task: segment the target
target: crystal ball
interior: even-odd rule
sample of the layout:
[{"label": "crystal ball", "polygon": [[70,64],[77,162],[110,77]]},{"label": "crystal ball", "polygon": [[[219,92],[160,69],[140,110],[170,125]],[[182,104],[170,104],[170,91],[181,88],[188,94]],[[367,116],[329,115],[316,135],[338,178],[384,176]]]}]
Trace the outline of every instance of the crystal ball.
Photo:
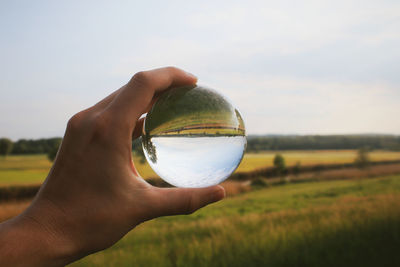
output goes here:
[{"label": "crystal ball", "polygon": [[179,187],[188,187],[192,188],[216,185],[228,178],[241,162],[247,144],[244,123],[239,111],[223,96],[214,90],[203,86],[194,85],[170,89],[162,94],[148,113],[145,119],[142,138],[142,145],[145,156],[152,169],[164,180],[170,184]]}]

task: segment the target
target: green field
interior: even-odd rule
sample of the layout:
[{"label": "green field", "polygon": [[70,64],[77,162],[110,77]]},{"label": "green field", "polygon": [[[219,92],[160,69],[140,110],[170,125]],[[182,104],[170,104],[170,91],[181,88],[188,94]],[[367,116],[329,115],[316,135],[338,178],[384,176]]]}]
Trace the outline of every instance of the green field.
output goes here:
[{"label": "green field", "polygon": [[37,184],[43,182],[47,175],[51,167],[51,162],[48,160],[46,155],[27,155],[15,156],[7,156],[7,158],[0,158],[0,186],[5,185],[16,184]]},{"label": "green field", "polygon": [[[50,168],[51,164],[45,155],[25,155],[23,156],[9,156],[5,159],[0,157],[0,186],[15,184],[39,184],[45,179]],[[320,151],[286,151],[280,152],[285,158],[288,167],[299,162],[303,165],[339,163],[348,163],[353,162],[356,155],[356,150],[324,150]],[[238,168],[237,172],[246,172],[261,168],[272,166],[273,157],[279,152],[274,151],[268,151],[260,153],[251,153],[245,154],[243,161]],[[382,151],[374,151],[370,153],[371,160],[375,161],[390,160],[400,160],[400,152]],[[140,159],[135,157],[134,161],[139,172],[144,178],[155,177],[156,175],[147,163],[140,163]]]},{"label": "green field", "polygon": [[[265,167],[271,167],[273,164],[273,159],[276,154],[279,153],[284,157],[287,165],[292,166],[298,162],[302,165],[328,164],[343,163],[353,163],[358,151],[354,150],[320,150],[310,151],[302,150],[300,151],[267,151],[259,153],[247,153],[243,159],[237,170],[239,172],[246,172]],[[388,151],[381,151],[377,150],[369,153],[370,159],[373,161],[400,160],[400,152]]]},{"label": "green field", "polygon": [[[373,178],[365,178],[355,175],[340,176],[342,180],[294,183],[265,187],[256,187],[239,195],[240,190],[218,203],[209,206],[189,216],[164,217],[142,224],[112,247],[106,250],[89,256],[71,265],[74,266],[400,266],[400,255],[398,251],[400,244],[400,174]],[[0,185],[39,183],[45,178],[51,165],[44,154],[30,156],[12,156],[0,159]],[[342,151],[291,151],[281,152],[290,166],[299,161],[303,165],[353,162],[357,152],[352,150]],[[248,171],[272,165],[272,160],[276,152],[266,152],[255,154],[246,154],[238,171]],[[29,201],[0,203],[0,221],[16,215],[29,205]],[[400,152],[375,151],[370,154],[371,159],[375,161],[400,159]],[[145,177],[151,177],[155,175],[148,165],[139,163],[139,158],[134,158],[140,173]],[[379,173],[390,165],[371,168],[371,172]],[[330,175],[318,173],[322,180]],[[344,170],[349,174],[354,174],[353,170]],[[233,186],[242,183],[232,182]]]},{"label": "green field", "polygon": [[400,175],[372,179],[292,184],[261,189],[226,199],[203,209],[189,216],[181,216],[160,218],[139,226],[111,248],[83,259],[71,266],[395,266],[400,264],[400,204]]}]

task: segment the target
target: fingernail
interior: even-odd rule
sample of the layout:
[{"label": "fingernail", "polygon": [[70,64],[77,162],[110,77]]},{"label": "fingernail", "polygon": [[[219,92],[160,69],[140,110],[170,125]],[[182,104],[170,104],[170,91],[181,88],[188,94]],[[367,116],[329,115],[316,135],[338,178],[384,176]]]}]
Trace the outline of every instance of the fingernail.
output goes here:
[{"label": "fingernail", "polygon": [[189,72],[187,72],[185,71],[187,75],[192,77],[196,79],[198,79],[196,78],[198,77],[193,74]]},{"label": "fingernail", "polygon": [[221,200],[226,196],[225,190],[222,186],[218,186],[216,190],[214,192],[212,198],[214,202]]}]

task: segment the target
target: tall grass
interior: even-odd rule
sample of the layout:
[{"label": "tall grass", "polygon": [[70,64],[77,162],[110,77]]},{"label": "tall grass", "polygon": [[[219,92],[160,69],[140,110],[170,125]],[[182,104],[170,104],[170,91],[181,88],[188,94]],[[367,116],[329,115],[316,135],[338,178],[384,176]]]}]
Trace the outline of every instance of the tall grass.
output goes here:
[{"label": "tall grass", "polygon": [[75,266],[253,266],[400,266],[400,256],[398,250],[400,243],[400,175],[367,180],[337,181],[278,186],[238,195],[204,209],[190,216],[167,217],[158,219],[139,226],[118,243],[108,250],[90,256],[72,265]]}]

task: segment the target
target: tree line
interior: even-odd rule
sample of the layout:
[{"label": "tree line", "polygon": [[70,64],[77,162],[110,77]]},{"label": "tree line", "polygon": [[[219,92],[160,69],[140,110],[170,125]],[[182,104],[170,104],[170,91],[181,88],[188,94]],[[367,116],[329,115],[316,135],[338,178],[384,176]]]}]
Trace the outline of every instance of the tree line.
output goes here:
[{"label": "tree line", "polygon": [[284,136],[280,135],[274,136],[267,136],[248,136],[247,151],[252,152],[267,150],[314,150],[337,149],[357,149],[365,147],[371,149],[394,150],[400,151],[400,136],[388,135],[303,135]]},{"label": "tree line", "polygon": [[59,146],[61,142],[62,138],[56,137],[52,138],[45,138],[33,140],[34,139],[21,139],[17,141],[13,142],[13,141],[7,138],[0,138],[0,155],[5,156],[9,154],[13,155],[34,154],[49,154],[57,152]]},{"label": "tree line", "polygon": [[[248,136],[247,152],[256,152],[266,150],[313,150],[336,149],[358,149],[362,148],[390,150],[400,150],[400,136],[388,135],[323,135],[285,136],[281,135],[271,136],[267,135],[263,136]],[[7,138],[0,138],[0,155],[41,154],[55,154],[62,139],[58,137],[53,138],[31,139],[21,139],[14,142]],[[141,142],[138,140],[133,143],[133,150],[141,154]]]}]

